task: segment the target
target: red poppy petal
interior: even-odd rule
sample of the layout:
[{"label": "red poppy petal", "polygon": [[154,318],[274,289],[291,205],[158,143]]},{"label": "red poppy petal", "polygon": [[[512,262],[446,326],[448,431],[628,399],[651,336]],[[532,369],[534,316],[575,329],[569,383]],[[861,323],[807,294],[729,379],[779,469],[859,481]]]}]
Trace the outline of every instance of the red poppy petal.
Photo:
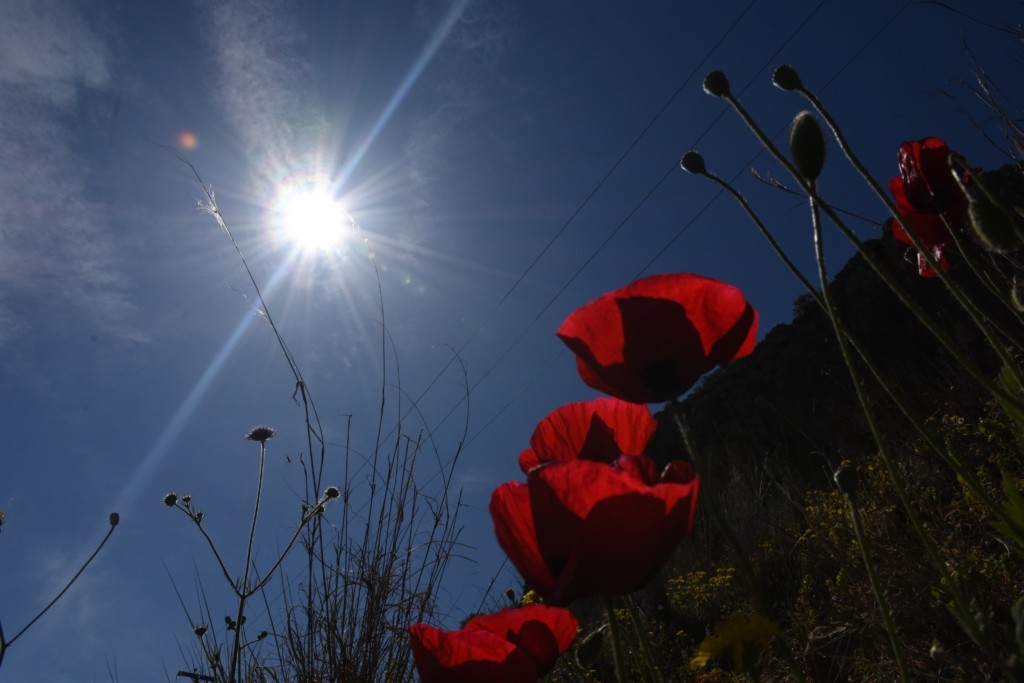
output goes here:
[{"label": "red poppy petal", "polygon": [[642,453],[656,429],[656,422],[647,407],[613,398],[602,397],[591,401],[566,404],[547,415],[538,425],[531,438],[531,448],[520,455],[520,466],[525,473],[540,463],[562,460],[587,459],[610,463],[622,453]]},{"label": "red poppy petal", "polygon": [[628,474],[588,460],[553,464],[530,472],[529,485],[534,514],[546,521],[538,530],[537,544],[556,578],[550,599],[559,604],[590,595],[628,593],[640,587],[668,558],[677,544],[692,529],[692,514],[698,482],[646,486]]},{"label": "red poppy petal", "polygon": [[576,637],[578,621],[567,609],[545,605],[536,604],[514,609],[507,609],[495,614],[477,616],[467,622],[466,629],[481,629],[502,635],[529,655],[534,660],[539,674],[544,675],[553,668],[559,656],[566,650]]},{"label": "red poppy petal", "polygon": [[652,275],[605,295],[573,312],[558,329],[558,335],[577,356],[577,367],[582,379],[592,387],[631,402],[646,403],[672,399],[685,392],[705,373],[716,365],[745,355],[751,351],[756,334],[757,317],[738,289],[724,283],[690,274]]},{"label": "red poppy petal", "polygon": [[532,658],[525,652],[501,636],[482,630],[445,631],[425,624],[416,624],[409,628],[411,649],[422,683],[475,683],[486,680],[501,683],[521,683],[537,681],[538,672]]},{"label": "red poppy petal", "polygon": [[524,473],[528,473],[532,469],[543,463],[540,457],[531,447],[522,451],[518,459],[519,466]]},{"label": "red poppy petal", "polygon": [[495,528],[495,533],[499,544],[529,586],[544,595],[553,587],[554,579],[540,551],[537,541],[533,511],[531,507],[529,490],[526,485],[516,482],[509,482],[496,488],[492,495],[489,508]]},{"label": "red poppy petal", "polygon": [[659,479],[655,463],[651,458],[641,455],[627,455],[625,454],[616,459],[614,466],[618,471],[628,474],[638,481],[648,486],[655,484]]}]

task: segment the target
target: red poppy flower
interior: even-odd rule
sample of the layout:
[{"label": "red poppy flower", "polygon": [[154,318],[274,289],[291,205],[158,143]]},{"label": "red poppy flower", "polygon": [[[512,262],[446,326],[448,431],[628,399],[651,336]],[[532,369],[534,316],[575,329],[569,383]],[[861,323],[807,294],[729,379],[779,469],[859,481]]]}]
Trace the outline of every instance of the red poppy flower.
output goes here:
[{"label": "red poppy flower", "polygon": [[543,463],[564,460],[587,459],[611,464],[622,454],[641,454],[656,429],[656,422],[646,405],[631,403],[614,398],[603,397],[591,401],[572,403],[560,407],[548,415],[539,423],[530,440],[530,447],[519,455],[519,464],[524,473]]},{"label": "red poppy flower", "polygon": [[[911,231],[933,256],[942,268],[949,268],[942,253],[951,238],[943,218],[956,228],[963,223],[966,213],[967,201],[948,164],[949,150],[945,142],[937,138],[929,137],[921,140],[904,142],[900,148],[898,156],[900,175],[890,181],[889,188],[894,196],[898,211]],[[898,221],[892,221],[893,237],[906,244],[913,245],[913,241]],[[924,277],[934,277],[935,273],[922,255],[918,254],[919,274]]]},{"label": "red poppy flower", "polygon": [[558,658],[574,640],[578,626],[576,618],[566,609],[544,605],[531,605],[521,608],[504,610],[495,614],[477,616],[469,620],[461,630],[446,631],[424,624],[410,626],[410,641],[416,666],[423,683],[476,683],[483,681],[502,683],[533,682],[553,669]]},{"label": "red poppy flower", "polygon": [[550,603],[565,604],[586,596],[627,594],[643,586],[669,558],[673,550],[692,528],[699,484],[688,462],[674,461],[658,477],[652,459],[641,455],[621,455],[612,466],[590,460],[557,461],[529,470],[526,484],[510,482],[496,488],[489,505],[498,541],[527,583]]},{"label": "red poppy flower", "polygon": [[736,287],[714,280],[691,274],[668,274],[647,277],[604,295],[569,315],[556,333],[576,355],[578,373],[589,386],[608,394],[636,404],[671,400],[685,392],[704,374],[716,366],[749,354],[755,343],[758,315]]}]

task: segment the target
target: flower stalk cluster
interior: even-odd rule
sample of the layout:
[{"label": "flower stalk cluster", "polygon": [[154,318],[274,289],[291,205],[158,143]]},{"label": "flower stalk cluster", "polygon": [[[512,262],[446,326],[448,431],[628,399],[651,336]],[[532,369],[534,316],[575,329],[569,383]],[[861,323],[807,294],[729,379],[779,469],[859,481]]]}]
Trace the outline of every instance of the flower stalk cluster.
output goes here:
[{"label": "flower stalk cluster", "polygon": [[[830,204],[822,199],[816,185],[824,163],[824,137],[812,114],[803,111],[795,118],[791,129],[789,158],[779,150],[730,91],[726,76],[714,71],[705,80],[705,92],[725,99],[767,150],[787,169],[807,196],[811,216],[820,294],[793,264],[742,196],[707,170],[705,162],[696,152],[688,152],[680,163],[684,170],[710,179],[729,190],[832,321],[838,345],[891,484],[912,526],[951,596],[953,608],[968,635],[985,651],[1010,679],[1015,680],[1014,667],[997,654],[990,630],[972,607],[962,576],[952,570],[925,526],[878,424],[872,403],[866,396],[862,367],[866,367],[914,428],[999,522],[999,526],[1018,549],[1024,548],[1021,524],[1002,503],[995,501],[959,457],[929,433],[859,344],[843,320],[832,297],[823,248],[822,213],[852,242],[885,284],[984,388],[992,393],[1011,417],[1024,426],[1024,404],[1020,395],[993,381],[910,296],[904,287],[868,252]],[[777,88],[802,94],[831,130],[843,154],[861,174],[892,215],[892,236],[916,250],[919,276],[938,279],[977,326],[1004,364],[1004,375],[1012,379],[1010,386],[1022,387],[1021,368],[1007,347],[1019,347],[1020,333],[984,312],[950,276],[951,264],[945,253],[955,245],[967,267],[979,273],[978,261],[969,257],[963,229],[969,223],[986,247],[995,252],[1012,250],[1024,243],[1018,219],[985,186],[978,173],[936,137],[903,143],[898,154],[899,175],[889,182],[890,199],[856,157],[834,119],[806,87],[793,67],[781,66],[772,77]],[[902,680],[911,679],[907,658],[883,588],[878,584],[856,504],[858,486],[856,470],[841,467],[835,481],[849,501],[849,514]],[[991,281],[992,275],[978,278]]]},{"label": "flower stalk cluster", "polygon": [[[193,522],[210,549],[227,583],[237,598],[236,616],[225,616],[225,631],[232,633],[229,662],[226,671],[220,660],[219,652],[212,649],[204,638],[209,628],[205,625],[193,624],[193,631],[198,638],[208,661],[219,676],[228,683],[234,683],[238,678],[241,651],[245,645],[243,629],[246,620],[245,609],[248,600],[264,588],[273,577],[308,524],[326,511],[327,504],[341,495],[337,486],[329,486],[315,503],[302,505],[300,520],[290,539],[269,569],[262,573],[258,579],[250,580],[252,573],[252,554],[263,489],[267,442],[277,434],[276,429],[263,425],[252,428],[244,437],[248,440],[259,443],[260,453],[256,494],[246,548],[246,558],[241,577],[237,578],[230,572],[216,544],[203,525],[205,513],[194,506],[192,495],[169,492],[163,498],[163,505],[180,511]],[[261,640],[267,636],[267,631],[262,631],[256,639]]]}]

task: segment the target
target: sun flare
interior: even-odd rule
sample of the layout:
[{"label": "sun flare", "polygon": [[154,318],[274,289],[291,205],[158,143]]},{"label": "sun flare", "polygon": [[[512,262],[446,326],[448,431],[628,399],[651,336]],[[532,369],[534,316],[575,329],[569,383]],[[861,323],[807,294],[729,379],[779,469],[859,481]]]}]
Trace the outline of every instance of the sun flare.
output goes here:
[{"label": "sun flare", "polygon": [[344,206],[335,195],[329,183],[319,178],[307,178],[284,184],[279,191],[275,204],[274,221],[276,230],[286,243],[303,252],[329,251],[338,247],[349,230],[351,219]]}]

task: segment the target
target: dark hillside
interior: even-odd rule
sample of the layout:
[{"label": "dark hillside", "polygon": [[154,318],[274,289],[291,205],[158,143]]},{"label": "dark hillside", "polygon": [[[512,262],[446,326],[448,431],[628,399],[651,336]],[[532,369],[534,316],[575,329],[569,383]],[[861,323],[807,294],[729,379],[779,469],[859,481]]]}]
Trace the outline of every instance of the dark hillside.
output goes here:
[{"label": "dark hillside", "polygon": [[[837,346],[830,321],[807,294],[796,301],[793,322],[773,327],[749,356],[713,373],[683,401],[684,409],[699,448],[702,475],[713,481],[724,475],[797,478],[796,484],[827,483],[838,460],[873,450],[872,441]],[[856,253],[833,278],[832,290],[841,314],[867,353],[922,418],[942,411],[947,403],[971,402],[971,393],[960,388],[972,383],[955,361],[880,280],[863,257]],[[996,371],[995,359],[964,312],[955,303],[939,280],[918,277],[911,252],[890,236],[866,242],[866,248],[877,257],[935,320],[990,374]],[[952,272],[967,289],[978,292],[982,288],[961,260],[951,254]],[[895,409],[873,379],[868,386],[884,419]],[[665,426],[660,436],[662,449],[671,448],[674,430],[663,414],[659,416]],[[992,299],[979,294],[974,300]]]}]

